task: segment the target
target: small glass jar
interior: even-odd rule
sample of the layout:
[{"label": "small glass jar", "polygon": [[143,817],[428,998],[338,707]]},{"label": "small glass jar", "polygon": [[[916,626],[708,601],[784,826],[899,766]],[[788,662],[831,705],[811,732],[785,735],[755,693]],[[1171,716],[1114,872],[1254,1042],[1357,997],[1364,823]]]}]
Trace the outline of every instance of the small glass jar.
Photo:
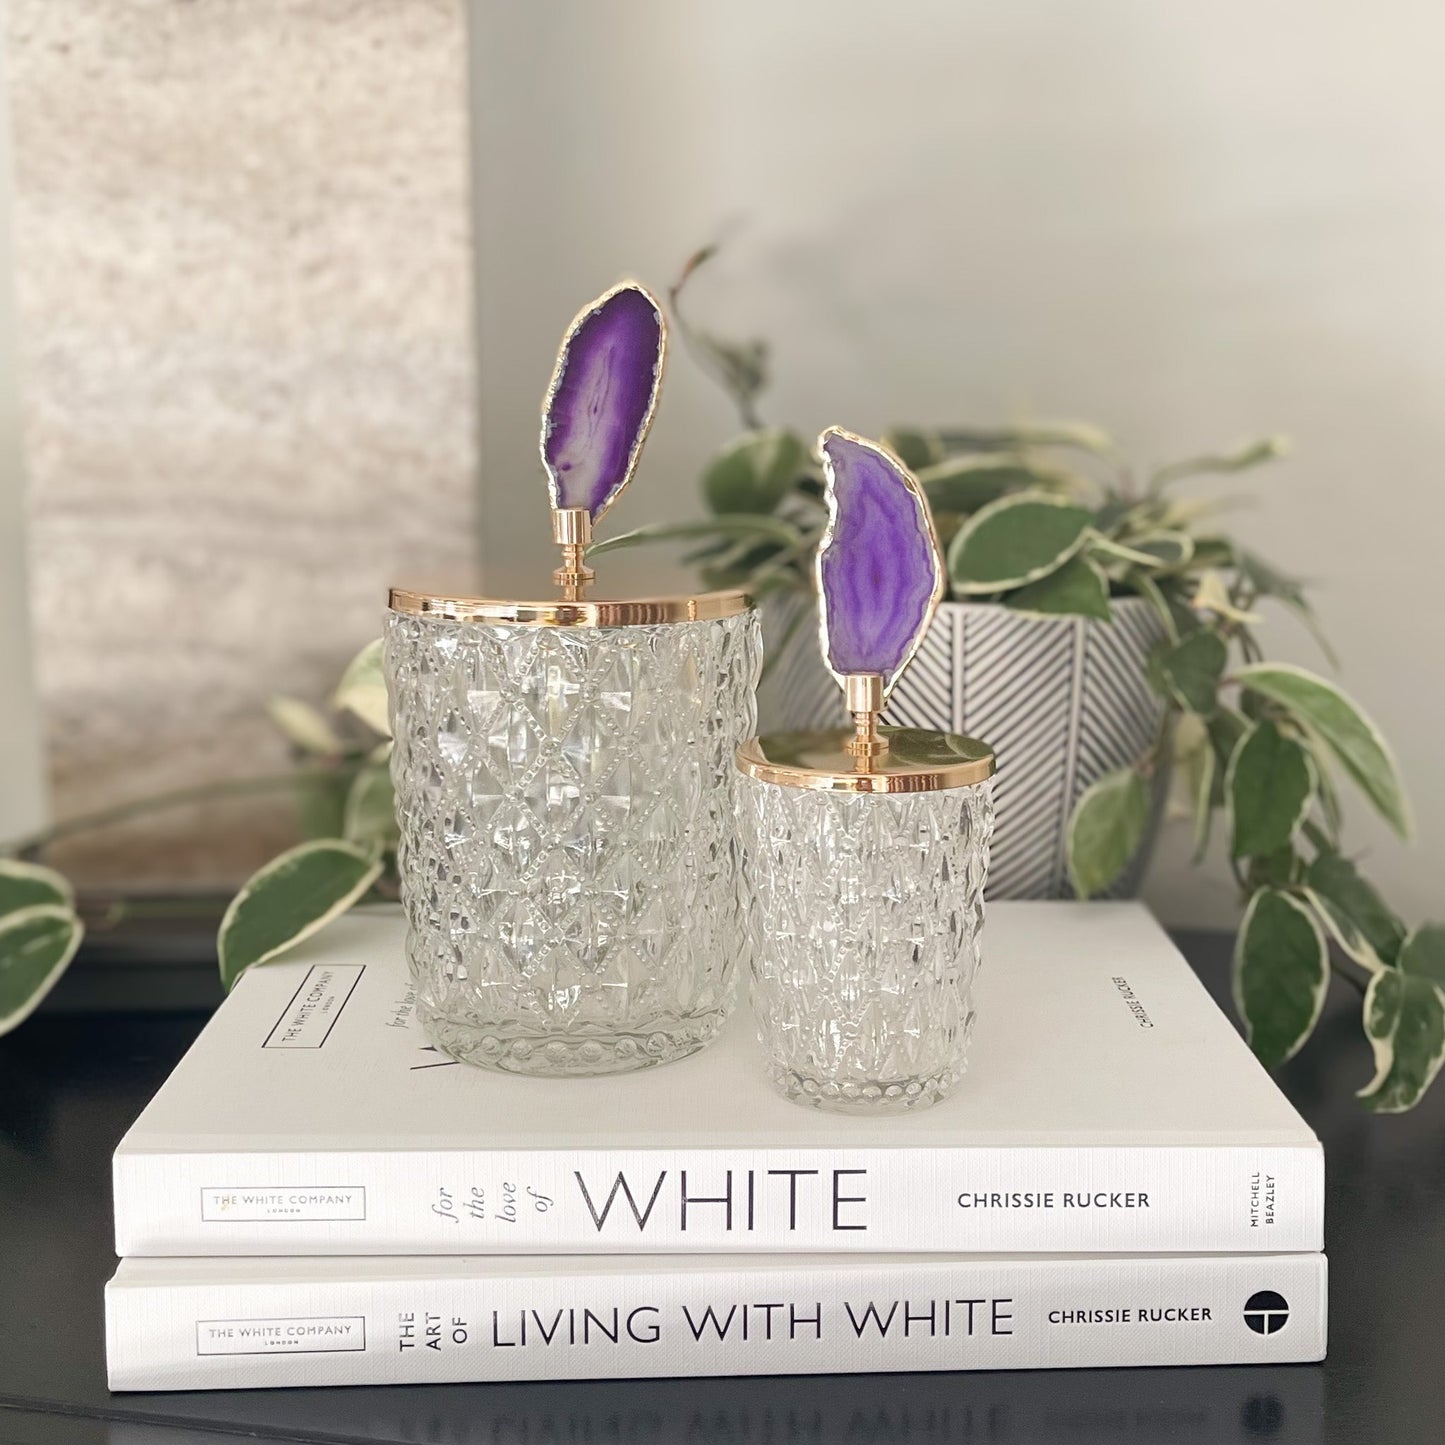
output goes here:
[{"label": "small glass jar", "polygon": [[773,1084],[799,1104],[843,1112],[870,1113],[926,1107],[947,1095],[962,1077],[974,1017],[973,984],[979,963],[983,902],[993,815],[991,791],[994,757],[985,745],[955,735],[885,727],[878,734],[886,750],[871,758],[854,757],[846,730],[753,738],[738,751],[737,803],[752,974],[753,1007]]},{"label": "small glass jar", "polygon": [[513,603],[392,591],[384,658],[395,741],[391,762],[400,831],[398,858],[418,1019],[434,1043],[457,1058],[510,1072],[563,1075],[625,1072],[683,1057],[712,1040],[729,1012],[742,935],[729,776],[734,749],[753,730],[762,641],[756,612],[741,592],[655,600]]}]

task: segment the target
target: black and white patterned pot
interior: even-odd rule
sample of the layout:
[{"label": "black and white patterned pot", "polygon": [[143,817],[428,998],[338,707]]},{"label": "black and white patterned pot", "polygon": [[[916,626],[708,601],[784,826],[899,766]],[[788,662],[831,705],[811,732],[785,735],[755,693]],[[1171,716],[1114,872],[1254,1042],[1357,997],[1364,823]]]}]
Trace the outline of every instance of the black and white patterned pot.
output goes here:
[{"label": "black and white patterned pot", "polygon": [[[1073,617],[1039,618],[986,603],[943,602],[913,661],[893,691],[884,722],[956,732],[989,742],[998,760],[988,894],[991,899],[1071,897],[1065,850],[1066,821],[1077,798],[1102,775],[1137,761],[1153,743],[1164,709],[1145,679],[1148,654],[1165,635],[1158,617],[1142,598],[1113,600],[1113,623]],[[840,726],[845,723],[839,688],[821,666],[814,620],[810,598],[772,600],[763,611],[769,662],[758,694],[761,732]],[[1167,788],[1166,769],[1155,774],[1153,815],[1147,840],[1111,896],[1133,896],[1147,862]],[[780,638],[786,638],[776,659],[771,655]]]}]

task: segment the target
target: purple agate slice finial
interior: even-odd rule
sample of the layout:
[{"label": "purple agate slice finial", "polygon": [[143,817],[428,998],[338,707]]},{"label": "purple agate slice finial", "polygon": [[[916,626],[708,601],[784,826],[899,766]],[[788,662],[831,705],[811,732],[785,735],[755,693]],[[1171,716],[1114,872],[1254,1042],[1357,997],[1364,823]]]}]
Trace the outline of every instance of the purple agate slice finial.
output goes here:
[{"label": "purple agate slice finial", "polygon": [[817,555],[821,646],[825,664],[840,683],[849,676],[881,676],[884,697],[910,660],[930,622],[944,587],[943,563],[929,508],[918,482],[890,451],[878,444],[832,426],[821,434],[818,445],[824,471],[830,519]]},{"label": "purple agate slice finial", "polygon": [[593,523],[601,516],[631,478],[654,413],[663,370],[666,346],[666,327],[660,303],[640,284],[627,280],[588,304],[571,323],[564,337],[542,410],[541,455],[549,477],[549,489],[553,510],[585,509]]}]

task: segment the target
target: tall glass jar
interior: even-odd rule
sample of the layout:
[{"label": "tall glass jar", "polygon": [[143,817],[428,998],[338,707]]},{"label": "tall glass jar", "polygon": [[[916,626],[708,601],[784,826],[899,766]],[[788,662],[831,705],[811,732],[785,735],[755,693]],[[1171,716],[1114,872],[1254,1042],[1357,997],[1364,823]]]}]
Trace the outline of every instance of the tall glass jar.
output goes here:
[{"label": "tall glass jar", "polygon": [[761,643],[756,611],[739,592],[657,601],[513,603],[392,592],[385,653],[395,741],[391,762],[400,830],[399,863],[418,1018],[433,1042],[460,1059],[511,1072],[566,1075],[624,1072],[681,1058],[712,1040],[730,1009],[742,926],[729,778],[733,752],[753,728]]},{"label": "tall glass jar", "polygon": [[738,752],[737,804],[752,972],[753,1009],[774,1086],[799,1104],[845,1112],[868,1113],[926,1107],[947,1095],[961,1079],[974,1018],[973,985],[979,963],[984,891],[992,826],[992,753],[973,740],[920,730],[883,728],[887,752],[865,763],[848,753],[846,732],[802,733],[752,739]]}]

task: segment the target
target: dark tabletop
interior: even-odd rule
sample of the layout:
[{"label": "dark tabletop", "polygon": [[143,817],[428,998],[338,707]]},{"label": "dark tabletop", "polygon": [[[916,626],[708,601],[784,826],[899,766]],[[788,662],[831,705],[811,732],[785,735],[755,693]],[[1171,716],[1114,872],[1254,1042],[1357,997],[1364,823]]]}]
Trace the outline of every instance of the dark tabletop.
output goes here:
[{"label": "dark tabletop", "polygon": [[[1330,1359],[1323,1365],[589,1383],[546,1383],[111,1395],[105,1387],[101,1288],[114,1269],[109,1168],[112,1147],[193,1038],[205,1016],[195,1012],[41,1014],[0,1042],[0,1445],[169,1444],[247,1439],[325,1442],[414,1442],[418,1445],[804,1445],[832,1441],[871,1445],[997,1442],[1308,1442],[1430,1445],[1445,1438],[1445,1082],[1410,1116],[1373,1118],[1351,1096],[1372,1070],[1358,1024],[1359,994],[1336,983],[1316,1038],[1281,1074],[1284,1087],[1326,1143],[1327,1249],[1331,1262]],[[1227,945],[1213,936],[1181,939],[1217,998],[1227,994]]]}]

